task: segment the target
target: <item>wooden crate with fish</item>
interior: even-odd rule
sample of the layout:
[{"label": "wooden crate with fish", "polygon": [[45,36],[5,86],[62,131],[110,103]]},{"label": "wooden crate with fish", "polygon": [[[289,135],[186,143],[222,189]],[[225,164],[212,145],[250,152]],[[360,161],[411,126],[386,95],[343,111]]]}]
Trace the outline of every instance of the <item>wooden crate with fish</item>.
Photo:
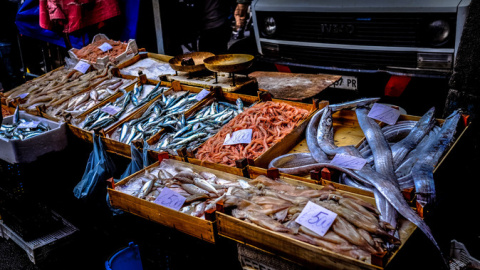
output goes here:
[{"label": "wooden crate with fish", "polygon": [[127,78],[134,79],[139,76],[139,72],[146,75],[148,79],[155,81],[159,81],[160,77],[171,74],[175,74],[175,72],[170,66],[168,62],[173,57],[168,55],[158,54],[147,52],[139,52],[136,56],[116,66],[119,68],[119,72]]},{"label": "wooden crate with fish", "polygon": [[[64,69],[64,66],[61,66],[51,71],[30,80],[4,93],[0,93],[0,103],[11,108],[17,108],[15,107],[26,101],[26,97],[30,94],[28,86],[33,87],[31,84],[35,83],[42,80],[46,77],[51,75]],[[29,113],[34,115],[41,116],[37,110],[29,110],[31,111],[26,113]]]},{"label": "wooden crate with fish", "polygon": [[[434,178],[439,167],[443,164],[449,153],[467,129],[468,125],[458,120],[462,117],[459,112],[454,112],[448,119],[450,124],[454,128],[449,132],[441,132],[445,119],[434,119],[434,109],[432,109],[423,116],[400,115],[395,125],[390,125],[376,120],[379,129],[391,146],[396,168],[395,172],[398,178],[399,187],[405,198],[410,204],[415,205],[420,215],[423,216],[425,204],[418,204],[415,199],[419,196],[416,191],[411,169],[415,163],[415,149],[418,143],[417,153],[432,151],[444,148],[436,154],[436,164],[432,165],[432,174]],[[300,180],[325,184],[332,183],[339,189],[350,190],[360,194],[367,194],[372,192],[346,178],[346,174],[327,164],[320,164],[307,153],[312,154],[306,139],[304,139],[290,151],[275,157],[268,166],[273,170],[276,166],[281,174]],[[339,110],[332,113],[333,135],[333,141],[337,147],[352,145],[365,157],[371,166],[374,162],[371,150],[360,125],[355,110]],[[441,133],[446,135],[441,140],[449,142],[445,145],[436,146],[430,139],[430,150],[425,150],[429,139]],[[419,135],[423,129],[425,131],[423,135]],[[425,155],[421,160],[428,159]],[[413,138],[417,142],[412,142]],[[332,104],[333,108],[337,105]],[[305,156],[305,160],[301,160]]]},{"label": "wooden crate with fish", "polygon": [[120,64],[131,59],[138,54],[139,50],[135,40],[130,38],[127,42],[115,41],[110,39],[104,34],[97,34],[92,38],[92,42],[80,49],[73,48],[68,51],[69,58],[76,63],[82,59],[97,69],[101,69],[107,66],[111,63],[116,64],[114,65]]},{"label": "wooden crate with fish", "polygon": [[[222,100],[234,104],[239,97],[246,103],[243,112],[237,115],[225,125],[214,135],[197,147],[188,152],[188,161],[192,163],[215,168],[221,170],[230,170],[235,167],[245,169],[249,166],[266,167],[272,157],[289,150],[298,142],[311,117],[318,109],[319,103],[308,104],[272,99],[270,95],[260,92],[259,97],[229,93],[223,93]],[[252,130],[251,140],[240,144],[228,143],[224,145],[227,135],[234,137],[236,131],[242,132],[248,129]],[[247,109],[247,104],[255,104]],[[324,107],[326,102],[319,105]]]},{"label": "wooden crate with fish", "polygon": [[[173,155],[177,155],[183,158],[190,163],[216,169],[220,169],[226,172],[237,174],[243,174],[247,164],[242,165],[240,164],[236,167],[226,167],[220,168],[219,164],[205,162],[195,159],[195,150],[209,138],[216,134],[219,129],[233,118],[243,106],[249,106],[259,101],[258,96],[252,96],[223,92],[220,87],[211,88],[211,93],[207,96],[194,108],[185,113],[185,125],[178,126],[176,129],[164,129],[159,133],[149,139],[147,142],[152,150],[159,152],[166,151]],[[184,89],[188,89],[192,86],[182,85],[177,82],[172,82],[173,88]],[[210,116],[217,117],[220,121],[209,121]]]},{"label": "wooden crate with fish", "polygon": [[[120,181],[108,190],[111,206],[174,229],[211,243],[216,243],[215,212],[217,208],[216,204],[224,195],[229,187],[239,186],[240,182],[247,183],[250,179],[240,176],[168,158],[168,155],[159,154],[159,161],[144,169]],[[172,194],[178,197],[171,197],[171,201],[163,201],[168,194]],[[179,199],[179,204],[174,203]]]},{"label": "wooden crate with fish", "polygon": [[[104,132],[106,138],[117,142],[123,145],[122,150],[122,154],[126,154],[125,152],[131,142],[141,141],[140,145],[144,146],[142,141],[147,140],[147,147],[166,130],[174,129],[177,124],[177,119],[182,119],[182,115],[186,117],[198,108],[202,102],[201,95],[204,93],[202,88],[187,86],[176,86],[174,83],[175,87],[169,88],[163,95],[164,100],[157,99],[147,107],[143,107],[109,127]],[[205,98],[209,99],[209,95],[213,95],[213,92],[209,92]],[[148,83],[153,83],[154,81],[146,79]]]},{"label": "wooden crate with fish", "polygon": [[[375,199],[372,197],[335,189],[333,186],[325,186],[308,183],[281,176],[274,180],[266,176],[266,170],[252,175],[249,185],[243,191],[231,190],[231,197],[226,197],[222,203],[224,211],[216,211],[218,235],[259,249],[312,269],[322,268],[329,269],[385,269],[404,246],[417,227],[408,221],[400,220],[398,228],[398,237],[393,237],[389,233],[391,229],[387,224],[379,223],[376,211]],[[310,220],[308,215],[310,209],[302,211],[311,203],[329,210],[338,214],[331,225],[322,236],[305,225],[301,220]],[[387,242],[395,243],[393,251],[388,249]],[[315,222],[315,213],[312,209],[311,218]],[[366,217],[370,221],[358,222]]]},{"label": "wooden crate with fish", "polygon": [[[115,95],[107,100],[102,107],[98,107],[89,114],[82,117],[72,118],[69,123],[69,128],[76,137],[88,142],[92,142],[94,129],[102,135],[102,140],[107,151],[121,155],[126,157],[130,157],[130,146],[110,139],[105,137],[105,130],[139,110],[148,108],[152,104],[161,96],[160,92],[169,91],[170,88],[163,86],[159,83],[156,85],[151,84],[145,79],[142,84],[141,80],[125,88],[125,92],[121,92],[119,96]],[[137,95],[137,101],[133,102],[132,97]],[[139,89],[145,87],[146,91],[142,93]],[[88,122],[88,128],[86,126]]]}]

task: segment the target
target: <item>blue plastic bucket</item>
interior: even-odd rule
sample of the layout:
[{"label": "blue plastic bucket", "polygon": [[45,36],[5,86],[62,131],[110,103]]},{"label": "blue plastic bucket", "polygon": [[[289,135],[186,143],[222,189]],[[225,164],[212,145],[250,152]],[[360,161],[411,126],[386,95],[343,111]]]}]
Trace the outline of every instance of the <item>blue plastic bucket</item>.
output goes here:
[{"label": "blue plastic bucket", "polygon": [[130,242],[128,247],[121,250],[115,254],[108,260],[105,262],[105,266],[106,270],[143,270],[143,268],[141,260],[140,253],[138,245],[137,245],[132,242]]}]

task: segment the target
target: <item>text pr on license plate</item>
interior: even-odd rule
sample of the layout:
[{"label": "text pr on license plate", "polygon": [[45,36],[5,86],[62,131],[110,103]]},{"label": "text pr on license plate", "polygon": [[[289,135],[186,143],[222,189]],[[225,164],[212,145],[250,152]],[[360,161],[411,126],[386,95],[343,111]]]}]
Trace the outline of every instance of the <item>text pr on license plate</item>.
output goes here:
[{"label": "text pr on license plate", "polygon": [[330,87],[335,88],[353,90],[357,90],[358,86],[358,80],[356,77],[352,76],[342,76],[339,80],[330,86]]}]

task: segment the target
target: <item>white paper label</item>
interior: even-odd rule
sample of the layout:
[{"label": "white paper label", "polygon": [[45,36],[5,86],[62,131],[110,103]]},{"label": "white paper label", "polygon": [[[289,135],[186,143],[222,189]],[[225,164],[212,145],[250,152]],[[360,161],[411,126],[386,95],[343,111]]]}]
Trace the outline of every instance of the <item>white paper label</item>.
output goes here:
[{"label": "white paper label", "polygon": [[40,122],[38,121],[30,121],[32,122],[27,122],[19,124],[18,128],[22,129],[27,128],[32,129],[37,128]]},{"label": "white paper label", "polygon": [[330,163],[341,167],[356,170],[361,170],[366,163],[367,161],[364,159],[353,156],[341,154],[336,154],[334,158],[332,159]]},{"label": "white paper label", "polygon": [[399,110],[387,105],[376,103],[375,103],[368,114],[368,117],[375,119],[388,124],[390,125],[394,125],[397,121],[400,115],[400,111]]},{"label": "white paper label", "polygon": [[75,65],[74,69],[82,73],[86,73],[86,72],[89,68],[90,66],[91,65],[84,61],[77,61],[79,62]]},{"label": "white paper label", "polygon": [[114,115],[118,113],[121,109],[121,107],[111,106],[113,105],[108,105],[100,110],[103,112],[105,112],[109,114],[110,115]]},{"label": "white paper label", "polygon": [[195,96],[196,100],[200,101],[201,100],[205,98],[205,97],[211,92],[205,89],[204,89]]},{"label": "white paper label", "polygon": [[98,47],[98,48],[104,52],[106,52],[114,48],[108,43],[106,42],[104,43]]},{"label": "white paper label", "polygon": [[316,204],[309,201],[305,207],[295,221],[303,226],[304,226],[318,234],[324,236],[334,221],[337,216],[337,214]]},{"label": "white paper label", "polygon": [[24,93],[17,96],[18,97],[20,98],[23,99],[29,95],[29,93]]},{"label": "white paper label", "polygon": [[224,142],[223,145],[245,144],[250,144],[252,137],[252,129],[242,129],[244,130],[239,130],[232,133],[232,135],[228,134],[227,134]]},{"label": "white paper label", "polygon": [[182,207],[186,199],[186,198],[179,194],[166,187],[162,189],[162,190],[158,197],[155,199],[154,203],[170,208],[177,211]]},{"label": "white paper label", "polygon": [[246,189],[250,187],[250,186],[247,182],[247,181],[240,179],[238,181],[240,185],[243,189]]}]

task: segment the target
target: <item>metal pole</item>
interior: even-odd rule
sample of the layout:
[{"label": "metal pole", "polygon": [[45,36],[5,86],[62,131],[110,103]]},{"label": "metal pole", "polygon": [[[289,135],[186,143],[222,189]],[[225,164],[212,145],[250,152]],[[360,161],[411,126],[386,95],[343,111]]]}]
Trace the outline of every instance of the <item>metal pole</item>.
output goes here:
[{"label": "metal pole", "polygon": [[161,20],[159,0],[152,0],[152,4],[154,15],[154,19],[156,35],[157,43],[157,53],[161,54],[165,54],[164,47],[163,36]]}]

